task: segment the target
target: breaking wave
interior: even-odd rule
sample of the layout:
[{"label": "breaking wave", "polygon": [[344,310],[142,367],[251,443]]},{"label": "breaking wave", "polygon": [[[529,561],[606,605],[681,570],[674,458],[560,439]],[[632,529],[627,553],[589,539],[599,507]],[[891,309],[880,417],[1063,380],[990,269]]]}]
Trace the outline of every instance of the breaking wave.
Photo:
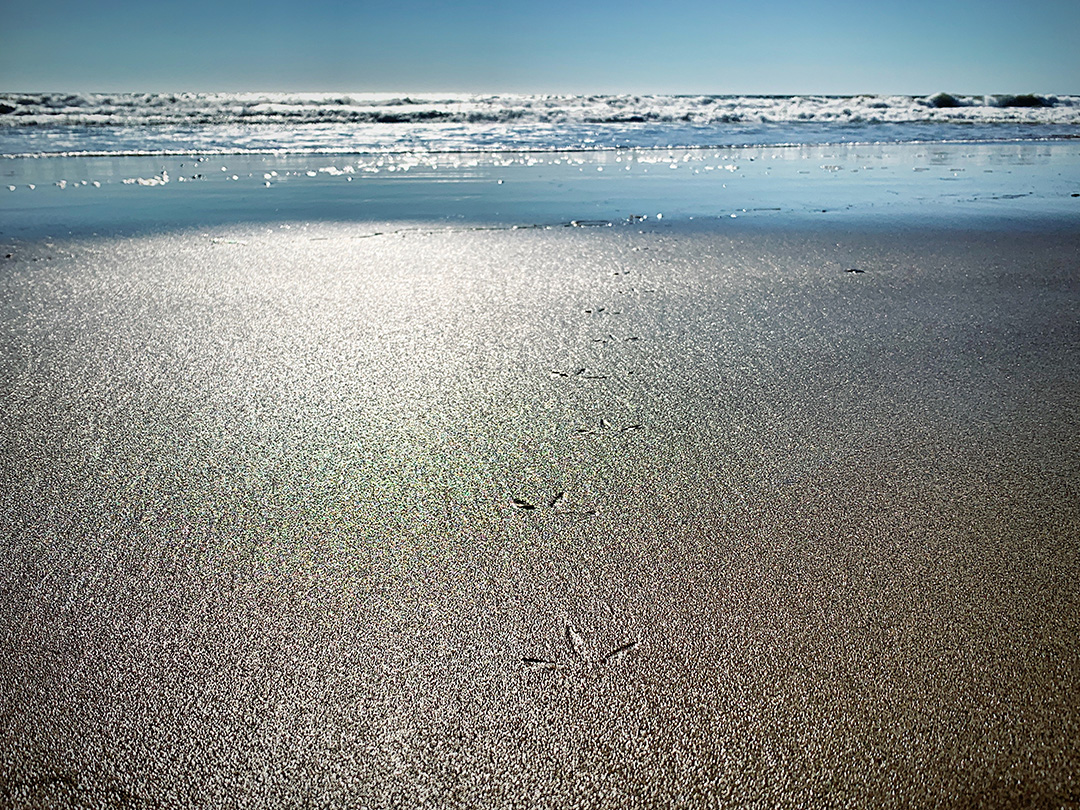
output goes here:
[{"label": "breaking wave", "polygon": [[928,96],[522,95],[413,95],[318,93],[176,93],[172,94],[36,93],[0,93],[0,154],[11,155],[260,152],[351,152],[401,150],[540,150],[761,145],[869,141],[1009,140],[1080,137],[1080,96],[1024,95],[975,96],[940,93]]},{"label": "breaking wave", "polygon": [[993,96],[964,96],[941,93],[926,97],[898,96],[824,96],[476,95],[402,96],[378,94],[290,93],[150,94],[0,93],[0,125],[127,125],[271,123],[620,123],[675,122],[702,124],[727,123],[766,119],[777,122],[814,121],[857,121],[907,123],[942,120],[1080,124],[1080,96],[997,95]]}]

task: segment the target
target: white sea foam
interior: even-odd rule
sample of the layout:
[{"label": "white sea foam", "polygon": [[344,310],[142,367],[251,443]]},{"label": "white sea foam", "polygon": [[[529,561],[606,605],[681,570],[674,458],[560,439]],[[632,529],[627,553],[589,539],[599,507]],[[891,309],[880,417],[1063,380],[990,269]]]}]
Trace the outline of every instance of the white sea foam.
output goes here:
[{"label": "white sea foam", "polygon": [[79,125],[217,124],[230,123],[511,123],[676,123],[709,124],[768,120],[776,122],[815,121],[855,121],[910,123],[924,121],[961,121],[1051,123],[1080,123],[1080,96],[965,96],[940,93],[933,96],[824,96],[484,95],[397,96],[382,94],[244,94],[30,94],[0,93],[0,125],[64,124]]},{"label": "white sea foam", "polygon": [[332,154],[388,151],[551,150],[797,144],[863,141],[984,141],[1080,137],[1080,96],[851,96],[460,95],[416,96],[381,94],[280,93],[182,94],[34,94],[0,93],[0,154],[214,154],[278,152]]}]

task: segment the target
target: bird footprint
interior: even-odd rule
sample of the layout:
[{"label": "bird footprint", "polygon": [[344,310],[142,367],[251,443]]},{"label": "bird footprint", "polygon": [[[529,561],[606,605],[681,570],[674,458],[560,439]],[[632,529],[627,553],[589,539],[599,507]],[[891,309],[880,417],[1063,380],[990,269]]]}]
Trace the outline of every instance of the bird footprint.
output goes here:
[{"label": "bird footprint", "polygon": [[601,417],[598,424],[598,428],[577,428],[574,433],[579,436],[585,436],[596,435],[602,432],[621,433],[643,430],[645,426],[641,423],[629,423],[617,428],[609,419]]},{"label": "bird footprint", "polygon": [[509,499],[511,506],[520,511],[534,511],[540,509],[546,509],[569,515],[595,515],[598,511],[594,508],[571,510],[561,508],[566,503],[566,491],[558,491],[545,501],[539,505],[523,498],[513,496]]},{"label": "bird footprint", "polygon": [[[516,508],[525,511],[530,511],[539,508],[538,506],[525,499],[517,497],[511,497],[511,504]],[[558,491],[542,505],[546,508],[554,509],[560,505],[565,499],[565,491]]]},{"label": "bird footprint", "polygon": [[589,370],[584,367],[578,367],[570,370],[552,369],[550,371],[552,375],[565,378],[572,378],[579,377],[587,380],[608,379],[609,375],[598,373],[585,373]]},{"label": "bird footprint", "polygon": [[[590,660],[586,643],[584,638],[578,629],[571,623],[567,622],[564,627],[564,642],[573,661],[588,664],[608,665],[622,660],[640,645],[640,640],[631,640],[612,649],[597,658]],[[522,662],[525,667],[532,670],[541,670],[554,669],[560,667],[557,655],[552,659],[537,657],[522,657]]]}]

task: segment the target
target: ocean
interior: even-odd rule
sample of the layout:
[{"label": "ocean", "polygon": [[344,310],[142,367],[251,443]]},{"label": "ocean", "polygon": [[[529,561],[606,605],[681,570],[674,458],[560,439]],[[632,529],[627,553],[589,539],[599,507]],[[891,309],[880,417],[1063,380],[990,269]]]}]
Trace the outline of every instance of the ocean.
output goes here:
[{"label": "ocean", "polygon": [[904,216],[940,221],[964,217],[1076,217],[1080,190],[1080,96],[651,96],[421,95],[302,93],[160,94],[0,94],[0,235],[15,238],[304,221],[463,223],[512,226],[591,221],[639,224],[647,217],[673,222],[716,218],[779,222],[794,218]]},{"label": "ocean", "polygon": [[108,156],[260,154],[357,154],[411,152],[608,150],[917,142],[992,142],[1080,138],[1080,96],[959,96],[942,93],[931,96],[863,96],[419,95],[313,93],[33,94],[0,93],[0,156]]}]

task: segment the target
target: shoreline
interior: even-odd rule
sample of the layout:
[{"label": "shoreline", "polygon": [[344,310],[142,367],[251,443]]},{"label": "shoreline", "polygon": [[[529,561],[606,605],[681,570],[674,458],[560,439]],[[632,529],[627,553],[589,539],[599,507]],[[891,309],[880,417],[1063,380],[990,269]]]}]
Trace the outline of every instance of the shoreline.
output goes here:
[{"label": "shoreline", "polygon": [[663,150],[540,155],[516,153],[376,155],[361,159],[320,156],[246,156],[233,158],[71,158],[0,161],[0,238],[30,240],[45,237],[138,234],[261,223],[272,225],[305,222],[363,223],[409,221],[438,225],[529,226],[585,220],[621,222],[646,216],[645,224],[709,221],[750,220],[783,229],[822,220],[829,226],[925,225],[1009,227],[1009,220],[1080,222],[1080,141],[983,144],[908,144],[718,150]]},{"label": "shoreline", "polygon": [[1047,144],[1070,143],[1080,138],[1078,134],[1054,134],[1034,138],[1008,137],[1004,138],[871,140],[864,141],[844,139],[832,141],[761,143],[723,143],[692,145],[641,145],[521,147],[492,148],[479,146],[468,148],[426,148],[421,150],[408,146],[363,149],[313,150],[307,149],[269,148],[254,150],[218,150],[211,152],[191,150],[135,151],[89,151],[46,153],[0,153],[0,160],[36,160],[93,158],[112,159],[179,157],[216,159],[223,158],[309,157],[318,159],[326,157],[371,158],[421,154],[425,156],[556,155],[582,155],[617,153],[694,152],[808,148],[914,146],[985,146],[1019,144]]}]

